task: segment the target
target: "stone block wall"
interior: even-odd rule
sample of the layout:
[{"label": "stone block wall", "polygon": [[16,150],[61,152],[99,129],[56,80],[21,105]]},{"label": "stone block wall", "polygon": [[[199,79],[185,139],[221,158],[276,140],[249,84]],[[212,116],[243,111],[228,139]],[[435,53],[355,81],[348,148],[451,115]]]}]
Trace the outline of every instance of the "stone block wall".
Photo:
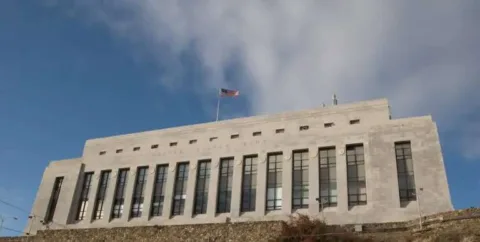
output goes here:
[{"label": "stone block wall", "polygon": [[28,241],[37,242],[70,242],[79,241],[83,242],[118,241],[127,241],[144,242],[151,241],[160,242],[164,241],[169,242],[193,241],[198,242],[223,242],[228,241],[232,242],[265,241],[271,241],[277,237],[281,231],[281,222],[247,222],[245,223],[235,223],[187,225],[167,226],[121,227],[107,229],[84,229],[62,230],[53,230],[39,231],[37,235],[28,237],[0,238],[0,242],[12,241],[19,242],[24,242]]}]

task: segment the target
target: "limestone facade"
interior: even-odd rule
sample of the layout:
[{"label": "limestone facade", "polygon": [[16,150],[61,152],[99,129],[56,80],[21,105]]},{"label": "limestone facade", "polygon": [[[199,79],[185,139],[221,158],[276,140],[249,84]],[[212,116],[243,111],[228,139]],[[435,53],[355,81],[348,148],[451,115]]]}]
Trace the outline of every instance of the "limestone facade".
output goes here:
[{"label": "limestone facade", "polygon": [[431,116],[391,119],[389,106],[386,98],[355,103],[330,106],[309,110],[243,118],[87,140],[82,157],[51,162],[45,170],[32,210],[32,216],[24,231],[33,234],[48,227],[53,229],[72,228],[101,228],[135,226],[211,223],[276,220],[284,220],[296,212],[323,219],[329,224],[353,224],[407,221],[418,217],[420,211],[423,216],[453,210],[437,128]]}]

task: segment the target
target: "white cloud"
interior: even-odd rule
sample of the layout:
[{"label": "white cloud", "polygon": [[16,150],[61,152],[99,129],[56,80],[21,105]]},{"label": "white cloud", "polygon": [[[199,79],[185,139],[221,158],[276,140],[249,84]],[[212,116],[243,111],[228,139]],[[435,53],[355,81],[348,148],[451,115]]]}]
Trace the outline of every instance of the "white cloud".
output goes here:
[{"label": "white cloud", "polygon": [[[203,64],[206,75],[197,85],[212,89],[226,85],[224,71],[234,60],[241,69],[244,82],[235,84],[251,96],[250,106],[254,113],[272,112],[320,106],[322,102],[329,102],[332,92],[338,93],[340,101],[355,101],[373,98],[386,97],[390,99],[394,116],[402,116],[432,113],[444,130],[469,122],[461,118],[474,112],[473,108],[480,104],[476,95],[480,90],[479,70],[480,58],[480,31],[478,27],[480,3],[475,1],[330,1],[306,0],[302,1],[282,0],[272,1],[250,0],[109,0],[101,1],[89,0],[79,0],[66,4],[80,15],[107,24],[117,36],[129,38],[137,47],[146,49],[154,56],[160,56],[159,60],[162,65],[168,65],[172,71],[164,80],[170,87],[173,82],[178,82],[183,69],[178,58],[183,51],[194,49]],[[475,141],[468,132],[464,132],[461,139]],[[480,154],[469,152],[477,158]]]}]

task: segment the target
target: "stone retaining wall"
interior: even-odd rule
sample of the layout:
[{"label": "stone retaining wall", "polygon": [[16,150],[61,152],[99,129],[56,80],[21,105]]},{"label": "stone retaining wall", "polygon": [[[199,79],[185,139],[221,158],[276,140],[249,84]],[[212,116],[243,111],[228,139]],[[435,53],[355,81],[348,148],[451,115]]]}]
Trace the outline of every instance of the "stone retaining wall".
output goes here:
[{"label": "stone retaining wall", "polygon": [[87,229],[57,230],[39,231],[37,235],[28,237],[22,237],[0,238],[0,242],[12,241],[21,242],[29,241],[42,242],[67,242],[79,241],[83,242],[98,241],[133,241],[137,242],[158,241],[176,242],[185,241],[205,242],[230,241],[234,242],[263,241],[270,241],[278,236],[281,230],[281,222],[244,222],[246,223],[223,224],[180,225],[176,226],[129,227],[106,229]]},{"label": "stone retaining wall", "polygon": [[[5,238],[0,238],[0,242],[12,241],[13,242],[24,242],[28,241],[37,242],[70,242],[79,241],[83,242],[98,241],[133,241],[137,242],[158,241],[178,242],[185,241],[206,241],[210,242],[219,241],[239,242],[260,241],[271,241],[277,239],[281,233],[282,222],[278,221],[272,221],[268,222],[256,222],[209,224],[166,226],[132,227],[128,227],[105,229],[85,229],[53,230],[39,231],[37,235],[33,236],[29,236]],[[443,231],[452,230],[451,234],[461,236],[465,235],[480,233],[480,208],[475,208],[456,211],[434,215],[423,218],[424,230],[418,234],[421,237],[427,236],[430,237],[430,233],[434,232],[432,236],[436,236],[434,231]],[[418,220],[404,222],[376,224],[363,224],[363,232],[366,232],[366,236],[379,239],[397,234],[398,238],[411,235],[415,237],[412,233],[419,228]],[[348,231],[354,231],[354,225],[345,225],[341,226]]]}]

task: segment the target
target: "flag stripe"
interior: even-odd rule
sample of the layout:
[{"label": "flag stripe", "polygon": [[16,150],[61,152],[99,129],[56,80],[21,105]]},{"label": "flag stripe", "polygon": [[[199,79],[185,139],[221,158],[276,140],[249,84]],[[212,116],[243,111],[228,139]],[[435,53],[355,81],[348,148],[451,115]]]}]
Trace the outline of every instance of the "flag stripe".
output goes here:
[{"label": "flag stripe", "polygon": [[232,90],[221,88],[220,93],[220,94],[222,97],[225,96],[232,97],[237,96],[239,95],[239,91],[237,90]]}]

